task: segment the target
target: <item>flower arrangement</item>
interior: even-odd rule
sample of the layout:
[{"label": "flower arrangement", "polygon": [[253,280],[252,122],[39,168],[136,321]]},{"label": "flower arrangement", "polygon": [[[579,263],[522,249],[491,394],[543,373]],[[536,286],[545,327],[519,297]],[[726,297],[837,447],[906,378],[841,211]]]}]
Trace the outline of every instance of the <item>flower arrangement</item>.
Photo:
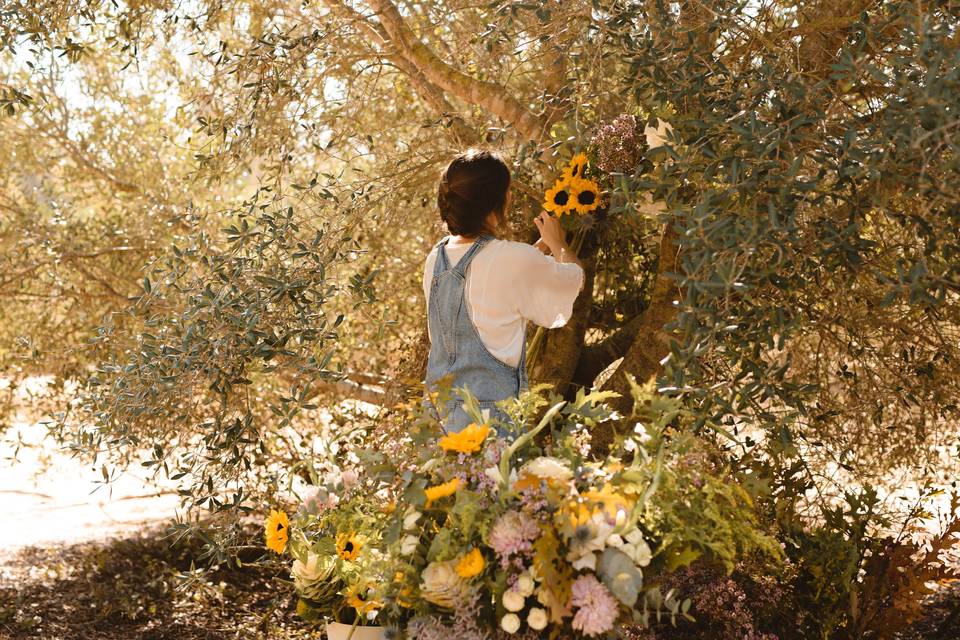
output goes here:
[{"label": "flower arrangement", "polygon": [[284,511],[272,510],[265,523],[266,547],[279,554],[289,553],[293,559],[290,576],[298,598],[297,611],[300,616],[309,620],[330,619],[336,622],[359,626],[375,623],[381,605],[374,596],[379,566],[383,565],[383,555],[378,548],[385,517],[385,509],[376,507],[377,502],[363,491],[350,491],[351,481],[337,483],[337,487],[313,487],[291,520]]},{"label": "flower arrangement", "polygon": [[[690,455],[700,440],[671,427],[681,414],[680,404],[654,396],[652,387],[635,387],[641,417],[634,429],[619,437],[610,456],[596,461],[590,457],[590,429],[603,421],[620,418],[602,403],[610,393],[579,393],[575,400],[545,399],[541,388],[502,403],[508,421],[487,420],[469,393],[461,392],[474,423],[458,434],[444,434],[437,422],[422,418],[413,437],[421,454],[416,465],[400,474],[399,499],[383,539],[383,580],[375,594],[386,618],[420,637],[604,637],[620,624],[649,624],[652,619],[687,617],[690,601],[659,592],[659,578],[703,555],[725,563],[743,549],[759,550],[776,557],[780,548],[754,527],[749,497],[715,470],[665,464]],[[656,499],[662,486],[669,500],[684,504],[682,524],[673,514],[680,506]],[[464,619],[470,618],[470,632],[465,631]],[[696,474],[700,490],[692,484]]]},{"label": "flower arrangement", "polygon": [[[264,533],[269,549],[292,556],[291,583],[299,596],[298,613],[310,620],[325,618],[349,625],[389,624],[393,638],[484,640],[495,638],[597,638],[624,624],[648,626],[661,619],[672,621],[690,616],[691,599],[660,588],[666,578],[697,559],[731,569],[740,557],[751,552],[778,559],[781,548],[756,526],[751,498],[724,467],[722,450],[689,428],[690,419],[679,400],[656,395],[652,381],[643,387],[633,384],[634,412],[622,417],[604,405],[612,392],[579,393],[569,402],[538,387],[499,403],[502,411],[491,417],[465,389],[456,390],[474,422],[459,433],[445,433],[439,420],[420,405],[410,405],[408,448],[390,460],[378,452],[357,452],[371,466],[365,482],[339,482],[310,496],[291,518],[276,509],[268,516]],[[591,450],[590,431],[607,420],[633,426],[616,437],[609,455],[597,458]]]}]

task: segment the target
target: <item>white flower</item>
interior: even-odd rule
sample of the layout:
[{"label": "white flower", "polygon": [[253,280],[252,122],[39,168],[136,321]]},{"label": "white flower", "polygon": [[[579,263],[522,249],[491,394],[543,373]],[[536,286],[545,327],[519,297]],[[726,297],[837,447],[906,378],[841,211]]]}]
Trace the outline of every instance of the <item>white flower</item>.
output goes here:
[{"label": "white flower", "polygon": [[414,552],[419,544],[419,538],[412,535],[406,535],[401,542],[401,555],[409,555]]},{"label": "white flower", "polygon": [[651,149],[663,146],[667,142],[667,133],[673,130],[672,126],[664,120],[658,118],[657,128],[647,125],[644,130],[648,147]]},{"label": "white flower", "polygon": [[508,634],[514,634],[519,630],[521,622],[519,617],[514,613],[509,613],[504,615],[500,623],[501,628]]},{"label": "white flower", "polygon": [[625,543],[623,539],[620,535],[616,534],[611,534],[607,539],[605,543],[607,547],[619,548],[623,547]]},{"label": "white flower", "polygon": [[533,578],[528,573],[520,574],[515,589],[525,597],[531,596],[534,592],[535,586]]},{"label": "white flower", "polygon": [[592,571],[596,570],[596,553],[587,553],[576,560],[572,562],[572,567],[577,570],[588,569]]},{"label": "white flower", "polygon": [[627,544],[622,546],[621,550],[631,558],[637,566],[644,567],[650,564],[652,557],[652,552],[647,542],[643,539],[642,532],[637,528],[626,535]]},{"label": "white flower", "polygon": [[403,527],[404,525],[404,530],[409,530],[413,529],[418,521],[422,514],[414,508],[410,507],[405,513]]},{"label": "white flower", "polygon": [[456,560],[441,562],[433,561],[421,572],[421,593],[424,599],[441,607],[452,608],[461,603],[468,586],[462,578],[456,572]]},{"label": "white flower", "polygon": [[637,436],[635,439],[641,444],[645,443],[652,439],[652,437],[647,430],[645,426],[641,423],[637,422],[634,428],[634,432]]},{"label": "white flower", "polygon": [[608,538],[616,527],[609,522],[603,512],[599,512],[588,521],[576,527],[570,539],[570,550],[567,555],[567,560],[573,562],[587,554],[591,554],[596,551],[602,551]]},{"label": "white flower", "polygon": [[341,481],[345,489],[349,489],[356,485],[358,479],[358,475],[356,471],[352,469],[343,472],[341,476]]},{"label": "white flower", "polygon": [[625,537],[627,542],[635,545],[640,542],[644,541],[643,535],[639,528],[633,528]]},{"label": "white flower", "polygon": [[547,612],[541,608],[535,607],[530,610],[527,618],[527,622],[530,627],[535,630],[543,630],[546,626],[548,622]]},{"label": "white flower", "polygon": [[[498,466],[495,465],[484,469],[483,474],[495,482],[498,488],[503,484],[503,477]],[[517,473],[515,469],[511,469],[510,474],[510,483],[511,485],[516,482],[517,477]]]},{"label": "white flower", "polygon": [[569,480],[573,477],[573,473],[565,461],[553,457],[541,456],[527,463],[522,467],[519,475],[522,477],[527,475],[536,477],[543,480],[565,482]]},{"label": "white flower", "polygon": [[525,605],[525,596],[521,593],[513,589],[509,589],[503,593],[502,600],[504,606],[508,611],[515,612],[522,610]]}]

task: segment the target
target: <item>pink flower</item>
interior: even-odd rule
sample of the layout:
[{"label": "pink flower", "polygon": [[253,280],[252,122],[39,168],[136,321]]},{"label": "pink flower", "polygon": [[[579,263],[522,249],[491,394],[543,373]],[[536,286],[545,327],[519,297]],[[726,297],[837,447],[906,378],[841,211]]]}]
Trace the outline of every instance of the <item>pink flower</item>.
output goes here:
[{"label": "pink flower", "polygon": [[594,636],[602,634],[612,629],[618,614],[618,606],[616,601],[604,585],[600,583],[593,574],[587,574],[578,578],[572,585],[571,605],[578,609],[572,621],[572,628],[588,636]]},{"label": "pink flower", "polygon": [[507,511],[495,522],[490,531],[489,538],[489,544],[503,560],[505,560],[512,554],[531,550],[531,541],[537,538],[540,532],[536,521],[524,513],[515,511]]}]

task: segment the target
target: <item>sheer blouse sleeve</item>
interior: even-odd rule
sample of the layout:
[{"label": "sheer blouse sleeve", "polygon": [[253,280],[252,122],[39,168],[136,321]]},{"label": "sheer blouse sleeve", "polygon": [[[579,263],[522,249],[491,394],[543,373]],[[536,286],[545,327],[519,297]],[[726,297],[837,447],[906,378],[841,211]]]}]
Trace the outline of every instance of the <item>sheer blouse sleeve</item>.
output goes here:
[{"label": "sheer blouse sleeve", "polygon": [[561,263],[552,257],[543,254],[534,246],[521,243],[511,243],[516,264],[512,270],[515,284],[510,288],[514,307],[521,316],[540,326],[547,328],[557,328],[565,325],[571,316],[573,305],[584,283],[584,271],[577,263]]}]

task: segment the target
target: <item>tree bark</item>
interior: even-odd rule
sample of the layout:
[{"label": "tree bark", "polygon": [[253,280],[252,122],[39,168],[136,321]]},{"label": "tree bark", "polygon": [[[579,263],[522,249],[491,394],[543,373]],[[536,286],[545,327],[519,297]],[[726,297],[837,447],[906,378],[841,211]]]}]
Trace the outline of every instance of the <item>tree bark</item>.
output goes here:
[{"label": "tree bark", "polygon": [[531,377],[535,383],[550,383],[558,393],[565,395],[573,390],[570,386],[583,346],[593,300],[593,289],[596,265],[595,248],[580,257],[584,272],[584,285],[574,304],[570,320],[563,327],[547,331],[537,360],[532,368]]},{"label": "tree bark", "polygon": [[668,222],[663,229],[660,243],[657,275],[654,283],[649,305],[640,317],[636,337],[616,371],[604,385],[603,389],[619,392],[622,396],[612,403],[620,411],[625,414],[632,408],[632,402],[627,374],[633,375],[640,384],[661,371],[660,361],[669,353],[669,337],[664,327],[678,313],[674,301],[678,296],[676,283],[666,274],[678,272],[678,257],[677,234]]}]

